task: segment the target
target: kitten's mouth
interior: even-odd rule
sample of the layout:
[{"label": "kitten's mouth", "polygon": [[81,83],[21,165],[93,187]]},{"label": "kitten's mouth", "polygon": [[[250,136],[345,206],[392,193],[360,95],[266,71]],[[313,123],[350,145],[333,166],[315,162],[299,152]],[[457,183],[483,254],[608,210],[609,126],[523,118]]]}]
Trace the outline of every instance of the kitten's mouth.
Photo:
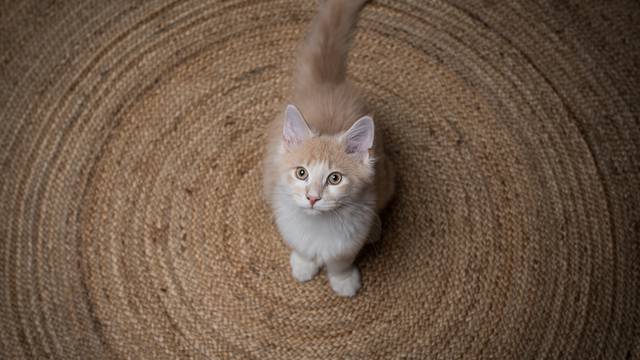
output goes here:
[{"label": "kitten's mouth", "polygon": [[323,212],[322,211],[316,208],[303,208],[303,212],[309,215],[317,215]]}]

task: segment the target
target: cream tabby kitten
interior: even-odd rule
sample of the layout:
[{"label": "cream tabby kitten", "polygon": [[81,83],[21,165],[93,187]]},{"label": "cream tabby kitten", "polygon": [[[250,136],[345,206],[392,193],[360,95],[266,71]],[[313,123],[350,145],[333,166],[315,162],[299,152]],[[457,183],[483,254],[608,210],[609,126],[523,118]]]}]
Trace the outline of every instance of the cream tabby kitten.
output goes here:
[{"label": "cream tabby kitten", "polygon": [[359,12],[366,0],[324,0],[321,4],[308,36],[300,52],[294,79],[294,90],[290,102],[281,116],[275,120],[270,128],[264,174],[265,194],[274,212],[277,226],[286,243],[292,248],[290,263],[294,278],[301,282],[312,279],[322,266],[326,267],[331,288],[340,296],[354,296],[361,286],[360,273],[353,263],[356,256],[367,240],[374,241],[380,236],[380,221],[377,214],[388,202],[393,192],[393,171],[383,152],[381,134],[374,131],[374,122],[367,112],[357,91],[346,79],[346,62],[349,33],[354,26]]}]

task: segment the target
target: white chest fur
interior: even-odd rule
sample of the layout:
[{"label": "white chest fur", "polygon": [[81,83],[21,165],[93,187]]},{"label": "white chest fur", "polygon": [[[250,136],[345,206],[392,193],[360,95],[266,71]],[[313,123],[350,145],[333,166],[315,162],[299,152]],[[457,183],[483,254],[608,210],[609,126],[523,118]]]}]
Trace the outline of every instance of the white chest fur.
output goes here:
[{"label": "white chest fur", "polygon": [[305,213],[302,209],[288,201],[282,200],[277,204],[276,217],[276,223],[286,243],[301,254],[310,259],[314,259],[322,263],[334,258],[355,255],[361,248],[365,242],[375,214],[364,207],[358,207],[340,208],[335,211],[313,215]]}]

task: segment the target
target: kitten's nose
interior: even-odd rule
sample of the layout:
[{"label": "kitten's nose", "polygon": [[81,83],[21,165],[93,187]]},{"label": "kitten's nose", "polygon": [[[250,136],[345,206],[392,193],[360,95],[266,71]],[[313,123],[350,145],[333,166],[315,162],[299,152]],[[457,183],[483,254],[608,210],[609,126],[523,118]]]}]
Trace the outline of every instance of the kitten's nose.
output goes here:
[{"label": "kitten's nose", "polygon": [[309,201],[312,207],[317,201],[318,201],[322,198],[316,196],[312,196],[307,194],[306,197]]}]

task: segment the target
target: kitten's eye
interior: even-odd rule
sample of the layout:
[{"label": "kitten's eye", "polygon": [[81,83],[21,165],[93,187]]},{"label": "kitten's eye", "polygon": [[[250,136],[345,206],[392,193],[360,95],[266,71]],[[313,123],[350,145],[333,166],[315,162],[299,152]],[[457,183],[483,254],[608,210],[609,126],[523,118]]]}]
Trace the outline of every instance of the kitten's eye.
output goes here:
[{"label": "kitten's eye", "polygon": [[342,174],[341,174],[337,172],[334,172],[330,174],[328,178],[328,182],[332,185],[337,185],[341,182],[342,178]]},{"label": "kitten's eye", "polygon": [[298,167],[295,171],[295,175],[298,179],[303,180],[305,180],[308,176],[307,170],[306,169],[302,167]]}]

